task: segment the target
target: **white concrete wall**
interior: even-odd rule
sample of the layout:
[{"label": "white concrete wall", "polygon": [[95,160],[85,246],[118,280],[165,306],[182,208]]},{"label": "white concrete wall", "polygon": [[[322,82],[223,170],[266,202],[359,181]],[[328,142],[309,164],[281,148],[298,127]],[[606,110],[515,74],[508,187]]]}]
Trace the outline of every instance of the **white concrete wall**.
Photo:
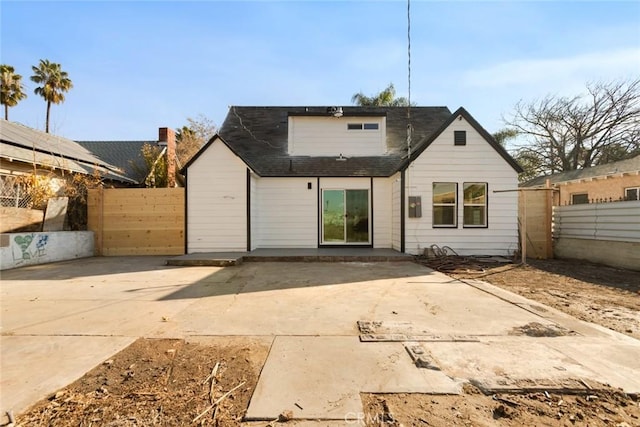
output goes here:
[{"label": "white concrete wall", "polygon": [[401,173],[397,173],[391,177],[392,181],[392,248],[397,251],[401,251],[401,179]]},{"label": "white concrete wall", "polygon": [[247,199],[246,176],[247,166],[221,140],[215,140],[188,169],[187,184],[187,253],[221,251],[247,251],[247,228],[246,207]]},{"label": "white concrete wall", "polygon": [[90,231],[65,231],[61,232],[46,232],[2,234],[0,249],[0,271],[24,266],[54,262],[79,258],[90,257],[94,255],[94,233]]},{"label": "white concrete wall", "polygon": [[373,244],[374,248],[392,248],[393,210],[393,198],[392,196],[393,178],[373,178],[373,208],[374,212],[373,221],[374,240]]},{"label": "white concrete wall", "polygon": [[[406,244],[406,253],[421,254],[429,245],[449,246],[461,255],[510,255],[518,249],[517,219],[518,215],[518,192],[495,193],[495,191],[516,189],[518,185],[517,173],[466,120],[455,120],[407,169],[405,182],[407,196],[403,202],[407,205],[409,196],[422,196],[422,218],[406,218],[405,228]],[[458,182],[457,228],[434,228],[432,224],[432,182]],[[488,182],[488,228],[463,228],[463,186],[464,182]],[[463,130],[467,132],[467,143],[463,146],[454,146],[454,130]],[[408,217],[408,204],[405,211]]]},{"label": "white concrete wall", "polygon": [[[257,181],[257,215],[256,248],[316,248],[318,239],[318,191],[316,178],[263,178]],[[311,183],[311,189],[308,189],[308,183]]]},{"label": "white concrete wall", "polygon": [[[345,157],[360,156],[372,156],[385,154],[387,150],[386,143],[386,117],[343,117],[339,118],[326,116],[327,117],[289,116],[288,131],[289,153],[293,155],[328,156],[338,156],[341,152]],[[351,123],[378,123],[379,130],[348,130],[347,125]]]},{"label": "white concrete wall", "polygon": [[631,242],[604,240],[589,240],[564,237],[556,240],[554,247],[554,257],[560,258],[585,260],[614,267],[640,271],[640,242]]}]

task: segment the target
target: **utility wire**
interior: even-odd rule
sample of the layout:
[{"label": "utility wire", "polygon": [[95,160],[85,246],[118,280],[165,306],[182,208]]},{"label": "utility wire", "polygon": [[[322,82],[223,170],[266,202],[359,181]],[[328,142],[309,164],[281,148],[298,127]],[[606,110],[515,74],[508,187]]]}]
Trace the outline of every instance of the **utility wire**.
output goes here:
[{"label": "utility wire", "polygon": [[407,49],[408,57],[408,94],[407,117],[407,145],[408,157],[410,160],[411,154],[411,142],[412,134],[411,111],[411,37],[410,0],[407,0],[407,37],[408,45]]}]

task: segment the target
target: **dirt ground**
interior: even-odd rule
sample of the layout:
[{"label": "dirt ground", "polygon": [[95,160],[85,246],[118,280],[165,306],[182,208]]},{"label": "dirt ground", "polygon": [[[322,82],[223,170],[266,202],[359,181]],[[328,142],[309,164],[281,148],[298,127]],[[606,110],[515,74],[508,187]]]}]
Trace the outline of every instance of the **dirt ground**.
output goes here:
[{"label": "dirt ground", "polygon": [[522,394],[505,394],[486,396],[471,385],[465,385],[464,394],[451,396],[410,395],[406,394],[380,395],[367,394],[362,396],[368,426],[433,426],[437,427],[466,426],[484,427],[495,426],[607,426],[627,427],[640,425],[640,408],[636,397],[632,398],[618,391],[600,392],[581,396],[539,392]]},{"label": "dirt ground", "polygon": [[[241,423],[269,349],[264,343],[241,338],[213,341],[187,342],[183,340],[141,339],[92,370],[80,379],[35,405],[16,419],[16,426],[236,426]],[[630,396],[613,389],[581,395],[570,395],[541,392],[487,396],[468,384],[463,395],[441,396],[410,394],[376,395],[362,394],[366,424],[374,426],[640,426],[640,406],[637,396]],[[640,339],[640,273],[578,262],[550,260],[531,261],[529,266],[464,262],[435,265],[455,277],[483,280],[556,308],[581,319],[596,323]],[[286,414],[270,425],[287,425]],[[251,424],[265,426],[267,422]]]},{"label": "dirt ground", "polygon": [[166,339],[138,339],[133,344],[89,372],[80,379],[33,406],[28,412],[17,418],[17,426],[178,426],[186,425],[215,426],[238,426],[246,411],[269,347],[251,341],[233,340],[215,345]]},{"label": "dirt ground", "polygon": [[582,320],[595,323],[621,333],[640,339],[640,272],[613,268],[581,261],[553,260],[529,260],[526,266],[517,264],[497,265],[478,263],[463,264],[447,274],[459,279],[471,278],[485,281],[530,299],[555,308]]}]

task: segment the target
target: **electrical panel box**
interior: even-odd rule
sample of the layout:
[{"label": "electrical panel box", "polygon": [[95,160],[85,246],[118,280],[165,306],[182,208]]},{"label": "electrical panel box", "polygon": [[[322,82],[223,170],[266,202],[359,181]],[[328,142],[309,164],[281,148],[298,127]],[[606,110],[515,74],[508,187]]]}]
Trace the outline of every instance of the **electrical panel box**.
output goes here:
[{"label": "electrical panel box", "polygon": [[409,208],[408,212],[410,218],[418,218],[422,217],[421,196],[409,196],[408,200],[409,202]]}]

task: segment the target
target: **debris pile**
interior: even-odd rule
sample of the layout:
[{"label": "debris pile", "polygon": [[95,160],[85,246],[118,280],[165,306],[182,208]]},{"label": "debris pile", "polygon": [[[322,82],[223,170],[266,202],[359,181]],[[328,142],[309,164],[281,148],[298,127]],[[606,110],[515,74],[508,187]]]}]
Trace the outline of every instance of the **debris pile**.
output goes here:
[{"label": "debris pile", "polygon": [[512,261],[504,257],[492,256],[461,256],[451,248],[447,246],[440,247],[435,244],[424,250],[424,255],[416,258],[418,262],[428,267],[441,272],[455,274],[481,274],[486,272],[486,270],[500,265],[509,263]]}]

